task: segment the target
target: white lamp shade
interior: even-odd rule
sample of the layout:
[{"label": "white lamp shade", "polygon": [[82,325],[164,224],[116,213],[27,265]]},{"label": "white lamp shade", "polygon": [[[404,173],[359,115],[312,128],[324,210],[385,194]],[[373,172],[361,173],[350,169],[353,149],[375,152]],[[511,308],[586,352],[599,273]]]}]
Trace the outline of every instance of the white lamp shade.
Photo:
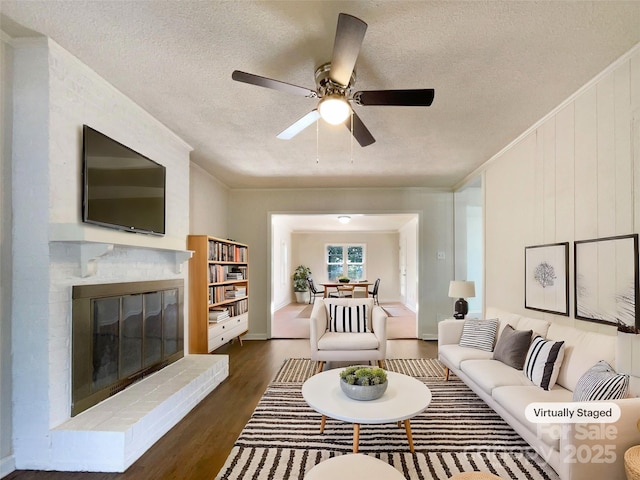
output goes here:
[{"label": "white lamp shade", "polygon": [[327,122],[333,125],[337,125],[344,122],[348,118],[351,113],[351,108],[348,102],[343,97],[336,95],[329,95],[320,100],[318,106],[318,110],[322,118]]},{"label": "white lamp shade", "polygon": [[449,288],[448,296],[452,298],[468,298],[475,297],[475,285],[473,281],[451,281]]}]

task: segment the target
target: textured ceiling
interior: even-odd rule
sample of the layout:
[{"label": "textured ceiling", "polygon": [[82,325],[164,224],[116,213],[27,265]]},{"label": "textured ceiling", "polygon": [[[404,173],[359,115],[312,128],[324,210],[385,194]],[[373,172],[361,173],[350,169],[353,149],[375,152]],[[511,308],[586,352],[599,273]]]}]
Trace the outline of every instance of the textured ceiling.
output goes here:
[{"label": "textured ceiling", "polygon": [[[386,187],[407,186],[452,187],[640,41],[640,2],[596,1],[393,1],[336,2],[252,1],[85,1],[79,0],[19,1],[1,0],[2,29],[11,36],[29,35],[27,29],[48,35],[162,122],[193,147],[192,160],[230,187]],[[351,13],[369,24],[356,67],[356,89],[435,88],[435,101],[431,107],[356,107],[357,113],[378,141],[365,149],[354,143],[345,127],[312,126],[290,141],[276,139],[277,134],[316,106],[314,100],[231,81],[234,68],[314,89],[314,68],[330,60],[338,13]]]}]

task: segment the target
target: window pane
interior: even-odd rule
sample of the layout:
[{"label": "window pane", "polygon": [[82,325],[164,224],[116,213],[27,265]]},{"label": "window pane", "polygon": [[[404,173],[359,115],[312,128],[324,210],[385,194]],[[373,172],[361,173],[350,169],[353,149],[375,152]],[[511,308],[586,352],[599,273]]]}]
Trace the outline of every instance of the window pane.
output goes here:
[{"label": "window pane", "polygon": [[327,246],[327,256],[329,264],[343,264],[343,250],[342,246]]},{"label": "window pane", "polygon": [[357,280],[361,279],[363,276],[363,266],[361,265],[349,265],[348,268],[348,276],[350,279]]},{"label": "window pane", "polygon": [[360,246],[349,246],[347,250],[348,259],[348,263],[363,263],[364,260],[363,255],[363,248]]},{"label": "window pane", "polygon": [[338,265],[328,265],[327,269],[328,277],[329,281],[336,281],[339,276],[342,275],[343,269],[342,265]]}]

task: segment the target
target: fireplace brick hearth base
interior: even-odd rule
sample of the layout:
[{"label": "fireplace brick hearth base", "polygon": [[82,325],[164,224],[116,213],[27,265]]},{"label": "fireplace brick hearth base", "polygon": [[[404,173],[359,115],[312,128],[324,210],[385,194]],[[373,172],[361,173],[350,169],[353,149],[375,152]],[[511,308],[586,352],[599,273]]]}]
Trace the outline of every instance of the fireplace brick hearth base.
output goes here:
[{"label": "fireplace brick hearth base", "polygon": [[55,470],[68,471],[123,472],[228,376],[228,355],[188,355],[183,358],[80,414],[51,430],[53,465]]}]

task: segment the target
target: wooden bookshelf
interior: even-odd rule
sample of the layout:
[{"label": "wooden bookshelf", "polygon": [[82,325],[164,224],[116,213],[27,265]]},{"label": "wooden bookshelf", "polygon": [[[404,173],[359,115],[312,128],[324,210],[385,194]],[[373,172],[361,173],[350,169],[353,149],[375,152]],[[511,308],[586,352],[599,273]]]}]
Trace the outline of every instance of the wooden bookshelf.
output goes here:
[{"label": "wooden bookshelf", "polygon": [[[209,353],[235,338],[239,338],[248,331],[249,282],[248,261],[249,250],[247,245],[206,235],[188,235],[187,247],[194,252],[189,265],[189,337],[188,341],[190,353]],[[221,314],[224,318],[217,321],[210,321],[217,314]],[[229,317],[224,317],[226,311]]]}]

